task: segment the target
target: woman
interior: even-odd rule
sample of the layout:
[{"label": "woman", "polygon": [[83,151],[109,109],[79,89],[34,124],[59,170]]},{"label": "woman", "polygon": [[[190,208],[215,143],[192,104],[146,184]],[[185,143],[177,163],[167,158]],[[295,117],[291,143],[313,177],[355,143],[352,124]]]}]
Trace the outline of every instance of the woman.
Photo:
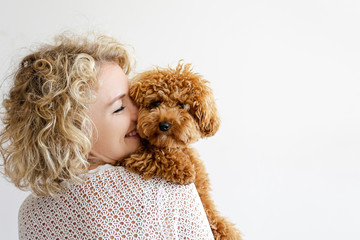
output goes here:
[{"label": "woman", "polygon": [[46,45],[23,59],[14,77],[14,83],[3,103],[6,111],[3,119],[4,127],[0,135],[0,149],[4,162],[5,173],[18,188],[31,189],[33,193],[23,202],[19,212],[19,239],[213,239],[209,224],[194,185],[181,186],[157,178],[146,181],[141,177],[113,164],[135,151],[140,144],[139,137],[136,133],[137,109],[130,100],[127,76],[132,70],[132,58],[126,47],[110,37],[100,36],[94,38],[65,35],[58,37],[54,45]]}]

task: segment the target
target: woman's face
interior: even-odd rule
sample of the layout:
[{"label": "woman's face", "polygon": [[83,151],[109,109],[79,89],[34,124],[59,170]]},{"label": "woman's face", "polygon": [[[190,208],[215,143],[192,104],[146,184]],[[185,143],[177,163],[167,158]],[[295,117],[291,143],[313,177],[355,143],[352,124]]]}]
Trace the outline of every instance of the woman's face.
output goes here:
[{"label": "woman's face", "polygon": [[94,125],[93,142],[93,146],[89,156],[89,162],[103,162],[113,164],[117,161],[122,159],[136,150],[140,145],[140,139],[136,131],[136,126],[138,114],[138,110],[129,97],[129,85],[128,80],[121,67],[114,63],[106,62],[100,64],[100,70],[98,74],[98,81],[96,101],[89,106],[89,115]]}]

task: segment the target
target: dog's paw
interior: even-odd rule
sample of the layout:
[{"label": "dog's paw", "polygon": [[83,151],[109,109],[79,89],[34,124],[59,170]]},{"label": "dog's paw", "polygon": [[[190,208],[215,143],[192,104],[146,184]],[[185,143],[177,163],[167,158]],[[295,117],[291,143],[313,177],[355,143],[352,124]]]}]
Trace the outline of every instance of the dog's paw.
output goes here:
[{"label": "dog's paw", "polygon": [[195,169],[193,165],[189,166],[185,166],[184,169],[176,171],[173,176],[173,181],[178,183],[182,185],[187,185],[195,182],[196,174]]},{"label": "dog's paw", "polygon": [[156,176],[156,170],[155,164],[151,159],[151,155],[146,153],[138,154],[136,153],[125,159],[121,162],[121,165],[130,171],[138,174],[144,176],[145,179],[150,179]]}]

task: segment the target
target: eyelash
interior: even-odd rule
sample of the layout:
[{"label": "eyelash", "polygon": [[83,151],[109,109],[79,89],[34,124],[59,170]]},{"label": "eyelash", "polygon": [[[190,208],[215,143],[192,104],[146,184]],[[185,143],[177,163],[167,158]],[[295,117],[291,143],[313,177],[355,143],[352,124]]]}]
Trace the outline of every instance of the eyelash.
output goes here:
[{"label": "eyelash", "polygon": [[113,112],[114,113],[116,113],[120,112],[126,108],[123,106],[120,107],[120,108]]}]

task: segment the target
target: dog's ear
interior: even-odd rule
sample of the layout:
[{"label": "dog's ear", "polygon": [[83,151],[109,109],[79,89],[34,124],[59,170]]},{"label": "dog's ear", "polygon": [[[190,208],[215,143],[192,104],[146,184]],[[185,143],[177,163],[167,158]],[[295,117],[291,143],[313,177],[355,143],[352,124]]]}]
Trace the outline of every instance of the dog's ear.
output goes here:
[{"label": "dog's ear", "polygon": [[140,105],[142,101],[141,96],[142,96],[141,91],[141,83],[137,81],[132,81],[130,84],[130,92],[129,90],[130,97],[134,103],[134,104],[138,106]]},{"label": "dog's ear", "polygon": [[144,88],[144,84],[146,84],[145,81],[147,78],[146,72],[138,74],[135,77],[130,80],[130,89],[129,93],[130,97],[136,106],[138,107],[143,104],[144,100],[144,92],[143,94]]},{"label": "dog's ear", "polygon": [[201,90],[201,95],[198,99],[198,101],[194,103],[195,110],[194,114],[199,126],[201,134],[201,137],[209,137],[214,135],[217,131],[220,125],[220,120],[217,109],[213,93],[211,88],[204,84]]}]

